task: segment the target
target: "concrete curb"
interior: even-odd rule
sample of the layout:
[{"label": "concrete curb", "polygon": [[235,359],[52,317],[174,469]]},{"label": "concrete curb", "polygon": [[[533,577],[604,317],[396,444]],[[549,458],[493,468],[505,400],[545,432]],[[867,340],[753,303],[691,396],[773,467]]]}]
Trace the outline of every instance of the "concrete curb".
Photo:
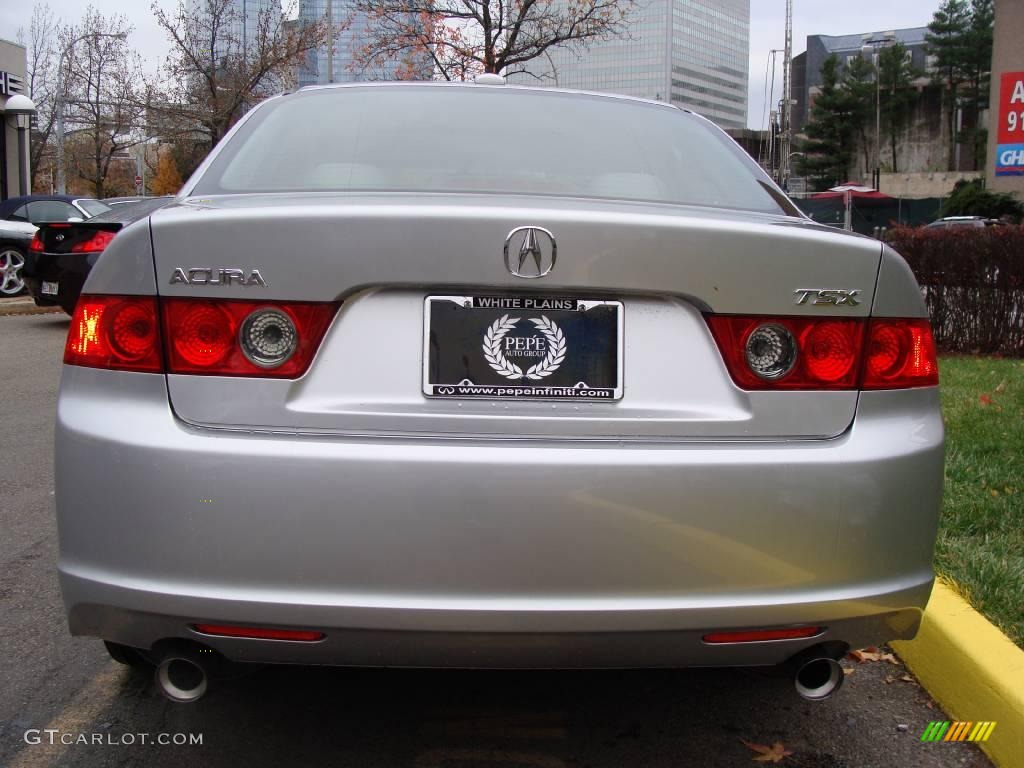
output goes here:
[{"label": "concrete curb", "polygon": [[1004,768],[1019,766],[1024,752],[1024,652],[947,585],[937,580],[918,635],[914,640],[893,642],[893,647],[922,684],[953,718],[969,721],[993,721],[997,724],[989,740],[978,744],[995,764]]},{"label": "concrete curb", "polygon": [[50,306],[39,307],[30,302],[16,302],[0,302],[0,316],[10,316],[29,315],[59,313],[64,313],[60,307]]}]

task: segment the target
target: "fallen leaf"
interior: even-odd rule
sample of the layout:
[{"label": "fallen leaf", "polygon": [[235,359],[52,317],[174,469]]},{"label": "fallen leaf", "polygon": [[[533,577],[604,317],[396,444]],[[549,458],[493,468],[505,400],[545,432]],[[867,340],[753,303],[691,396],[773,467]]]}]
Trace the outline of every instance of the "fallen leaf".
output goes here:
[{"label": "fallen leaf", "polygon": [[1006,380],[1003,380],[993,391],[998,394],[1004,392],[1006,388]]},{"label": "fallen leaf", "polygon": [[887,675],[884,679],[885,684],[889,685],[890,684],[894,683],[896,678],[890,675]]},{"label": "fallen leaf", "polygon": [[916,681],[910,674],[905,674],[900,677],[900,681],[911,683],[916,683]]},{"label": "fallen leaf", "polygon": [[848,676],[853,674],[856,670],[853,668],[847,667],[843,669],[844,676]]},{"label": "fallen leaf", "polygon": [[871,646],[867,648],[849,651],[848,657],[860,663],[864,663],[866,661],[877,661],[882,657],[877,647]]},{"label": "fallen leaf", "polygon": [[871,646],[867,648],[850,651],[847,657],[860,663],[869,662],[887,661],[894,664],[898,664],[899,662],[892,653],[884,652],[880,651],[877,647]]},{"label": "fallen leaf", "polygon": [[979,400],[982,406],[987,406],[992,405],[993,402],[990,396],[986,394],[982,394],[979,398]]},{"label": "fallen leaf", "polygon": [[777,763],[782,761],[785,757],[793,754],[793,752],[786,750],[781,742],[776,742],[770,747],[763,745],[751,743],[741,740],[742,743],[750,749],[759,755],[751,759],[756,762],[764,762]]}]

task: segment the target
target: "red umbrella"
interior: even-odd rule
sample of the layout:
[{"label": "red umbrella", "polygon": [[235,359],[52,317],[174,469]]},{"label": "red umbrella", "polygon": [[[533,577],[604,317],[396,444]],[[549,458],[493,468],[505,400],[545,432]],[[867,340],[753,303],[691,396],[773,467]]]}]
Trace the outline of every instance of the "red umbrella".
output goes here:
[{"label": "red umbrella", "polygon": [[852,182],[847,183],[831,188],[827,191],[810,195],[810,199],[835,199],[844,198],[848,193],[854,201],[870,200],[890,200],[895,199],[890,196],[880,192],[872,187],[856,184]]}]

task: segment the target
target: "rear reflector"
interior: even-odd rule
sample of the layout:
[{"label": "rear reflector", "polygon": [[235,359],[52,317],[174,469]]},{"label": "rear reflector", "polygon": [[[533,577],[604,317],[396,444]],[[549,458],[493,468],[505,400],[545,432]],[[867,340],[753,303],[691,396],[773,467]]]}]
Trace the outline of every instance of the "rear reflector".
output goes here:
[{"label": "rear reflector", "polygon": [[936,353],[928,319],[869,319],[707,315],[706,320],[734,382],[743,390],[828,390],[893,389],[936,385],[939,381]]},{"label": "rear reflector", "polygon": [[204,634],[230,637],[307,642],[315,642],[323,639],[327,636],[321,632],[309,630],[293,630],[212,624],[195,624],[191,627],[196,631]]},{"label": "rear reflector", "polygon": [[152,297],[108,296],[82,295],[75,308],[65,347],[64,362],[70,365],[149,372],[163,372],[163,367],[156,299]]},{"label": "rear reflector", "polygon": [[813,626],[809,627],[782,629],[757,630],[728,632],[720,632],[708,634],[702,638],[705,643],[712,644],[724,644],[758,642],[766,641],[809,638],[818,635],[823,631],[822,627]]}]

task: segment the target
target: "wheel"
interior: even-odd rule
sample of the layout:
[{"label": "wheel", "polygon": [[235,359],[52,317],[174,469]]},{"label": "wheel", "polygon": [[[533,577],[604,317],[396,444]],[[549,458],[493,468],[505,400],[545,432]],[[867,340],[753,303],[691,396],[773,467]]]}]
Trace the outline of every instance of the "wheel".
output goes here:
[{"label": "wheel", "polygon": [[137,650],[128,646],[108,641],[103,641],[107,651],[111,658],[118,663],[137,669],[149,669],[153,665]]},{"label": "wheel", "polygon": [[0,295],[13,296],[21,293],[25,286],[21,273],[25,260],[24,255],[20,249],[12,246],[4,246],[0,251],[0,291]]}]

